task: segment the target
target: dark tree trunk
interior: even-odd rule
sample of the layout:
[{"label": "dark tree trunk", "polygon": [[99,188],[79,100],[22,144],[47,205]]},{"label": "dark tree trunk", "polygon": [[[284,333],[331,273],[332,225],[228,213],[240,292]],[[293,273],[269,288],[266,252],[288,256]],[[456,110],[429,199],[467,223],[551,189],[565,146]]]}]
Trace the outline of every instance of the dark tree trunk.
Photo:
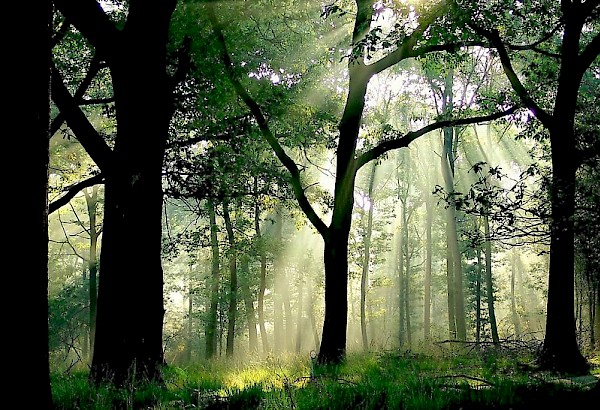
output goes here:
[{"label": "dark tree trunk", "polygon": [[344,359],[346,351],[348,308],[347,292],[348,268],[347,250],[350,221],[347,221],[346,228],[342,225],[337,229],[330,229],[330,235],[325,241],[324,249],[325,275],[325,313],[322,338],[318,359],[319,364],[338,363]]},{"label": "dark tree trunk", "polygon": [[577,170],[574,124],[578,93],[582,75],[579,65],[580,39],[584,18],[577,9],[583,7],[577,3],[563,5],[565,25],[562,41],[562,57],[552,123],[550,129],[551,154],[552,158],[551,223],[551,235],[546,327],[544,342],[538,360],[542,368],[571,373],[589,372],[589,365],[578,348],[574,312],[574,223],[576,170]]},{"label": "dark tree trunk", "polygon": [[20,406],[43,409],[53,408],[49,368],[48,345],[48,184],[50,108],[49,97],[51,51],[50,45],[52,5],[50,1],[43,1],[34,5],[28,3],[18,4],[18,10],[10,9],[6,12],[26,16],[22,28],[27,35],[9,42],[6,58],[14,61],[15,69],[9,69],[8,76],[13,83],[8,87],[10,103],[4,106],[4,115],[18,130],[9,140],[4,152],[23,153],[21,164],[28,174],[18,174],[10,179],[6,189],[28,205],[16,207],[11,213],[19,222],[18,229],[11,230],[11,239],[5,242],[3,252],[13,260],[27,260],[27,271],[8,275],[3,285],[5,293],[19,290],[27,294],[29,304],[27,309],[18,309],[7,315],[8,321],[4,326],[27,343],[27,353],[5,387],[11,391],[23,391],[22,381],[27,380],[27,390],[32,392]]},{"label": "dark tree trunk", "polygon": [[205,351],[206,358],[210,359],[214,357],[217,349],[217,319],[218,313],[219,291],[220,269],[220,256],[218,238],[218,227],[216,221],[216,214],[214,202],[210,199],[207,200],[208,207],[210,230],[210,237],[212,254],[211,261],[211,274],[209,278],[209,307],[207,315],[205,330],[205,339],[206,344]]},{"label": "dark tree trunk", "polygon": [[[96,382],[110,381],[120,385],[128,381],[161,380],[161,368],[164,362],[162,346],[163,302],[163,275],[161,262],[162,174],[163,157],[172,107],[171,89],[166,70],[166,49],[170,19],[175,6],[175,0],[150,3],[137,0],[129,2],[128,18],[123,30],[119,31],[114,28],[96,2],[63,0],[55,2],[60,9],[92,43],[109,64],[113,85],[117,125],[117,136],[108,169],[102,169],[105,176],[105,211],[101,259],[102,279],[98,288],[98,306],[96,318],[96,333],[91,375]],[[139,154],[143,146],[144,155]]]},{"label": "dark tree trunk", "polygon": [[228,299],[229,303],[227,319],[228,326],[227,330],[226,349],[226,356],[229,357],[233,356],[234,350],[235,329],[237,312],[237,294],[238,290],[237,267],[237,257],[236,244],[229,209],[227,198],[223,202],[223,216],[227,232],[229,247],[229,256],[228,254],[229,264],[230,282],[229,295]]}]

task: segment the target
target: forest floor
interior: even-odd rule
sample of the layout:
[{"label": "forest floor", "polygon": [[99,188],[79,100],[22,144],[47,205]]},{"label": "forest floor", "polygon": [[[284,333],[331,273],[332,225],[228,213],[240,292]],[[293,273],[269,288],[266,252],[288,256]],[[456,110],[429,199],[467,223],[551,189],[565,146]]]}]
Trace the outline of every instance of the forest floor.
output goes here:
[{"label": "forest floor", "polygon": [[220,359],[184,365],[171,365],[165,368],[163,385],[148,385],[119,389],[109,386],[96,387],[89,383],[86,370],[54,371],[52,380],[54,400],[57,409],[133,410],[182,409],[344,409],[467,410],[485,409],[508,410],[562,409],[577,410],[597,409],[600,402],[600,358],[597,354],[586,357],[591,365],[590,375],[570,376],[536,371],[530,366],[532,355],[505,349],[483,351],[422,353],[402,352],[352,353],[342,365],[318,368],[307,355],[284,355],[277,357],[230,360]]}]

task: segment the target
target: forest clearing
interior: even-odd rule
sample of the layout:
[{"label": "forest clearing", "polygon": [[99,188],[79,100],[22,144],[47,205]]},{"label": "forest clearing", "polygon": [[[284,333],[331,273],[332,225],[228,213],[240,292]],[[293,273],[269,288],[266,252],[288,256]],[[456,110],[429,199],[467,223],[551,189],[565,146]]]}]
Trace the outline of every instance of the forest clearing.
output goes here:
[{"label": "forest clearing", "polygon": [[14,316],[9,329],[32,344],[23,369],[36,393],[31,407],[54,409],[270,408],[521,409],[553,406],[583,408],[598,396],[600,321],[600,0],[334,0],[326,2],[301,0],[45,0],[25,10],[25,27],[35,43],[15,52],[21,89],[13,94],[9,117],[24,128],[10,141],[24,156],[29,177],[15,179],[7,191],[34,208],[19,208],[16,220],[24,224],[9,242],[9,256],[26,262],[25,274],[11,274],[11,289],[27,289],[27,310]]}]

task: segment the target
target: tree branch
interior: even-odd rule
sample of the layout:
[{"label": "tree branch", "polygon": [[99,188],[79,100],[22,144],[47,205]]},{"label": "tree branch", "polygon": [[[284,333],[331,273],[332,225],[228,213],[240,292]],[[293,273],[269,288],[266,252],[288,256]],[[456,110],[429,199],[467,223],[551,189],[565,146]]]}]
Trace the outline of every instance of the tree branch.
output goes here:
[{"label": "tree branch", "polygon": [[49,208],[48,213],[50,214],[57,210],[63,206],[69,203],[71,199],[77,195],[82,189],[104,182],[104,177],[102,174],[98,174],[87,179],[70,186],[64,194],[59,198],[53,201],[49,204]]},{"label": "tree branch", "polygon": [[552,116],[542,108],[533,100],[515,72],[506,47],[502,41],[499,34],[496,30],[489,31],[469,22],[469,26],[477,33],[487,38],[498,52],[504,71],[513,89],[522,102],[524,106],[530,109],[536,117],[545,127],[549,128],[553,126],[554,120]]},{"label": "tree branch", "polygon": [[265,138],[280,161],[290,172],[292,188],[301,208],[309,220],[317,230],[324,238],[327,233],[327,227],[317,214],[306,196],[301,182],[300,173],[297,165],[292,158],[288,156],[273,134],[260,107],[245,89],[235,75],[232,62],[229,55],[222,30],[215,13],[213,2],[207,4],[208,14],[215,35],[218,41],[227,74],[237,94],[248,107],[256,120],[263,137]]},{"label": "tree branch", "polygon": [[399,138],[383,141],[358,157],[356,161],[357,165],[357,170],[366,164],[371,161],[378,158],[390,150],[406,147],[412,142],[418,138],[432,131],[443,128],[485,122],[495,120],[514,113],[520,107],[514,106],[506,110],[487,115],[458,119],[437,121],[421,128],[418,130],[409,132],[403,136]]},{"label": "tree branch", "polygon": [[76,137],[89,155],[103,172],[107,173],[112,166],[113,153],[111,149],[95,129],[81,110],[75,99],[71,95],[65,86],[59,71],[52,65],[51,88],[52,99],[65,117],[67,123],[76,136]]},{"label": "tree branch", "polygon": [[103,10],[99,2],[92,0],[53,0],[54,3],[58,9],[67,19],[71,23],[88,39],[102,59],[108,60],[112,60],[114,45],[118,43],[119,32]]},{"label": "tree branch", "polygon": [[600,54],[600,33],[593,38],[591,42],[587,45],[583,51],[580,56],[579,67],[581,76],[587,70]]}]

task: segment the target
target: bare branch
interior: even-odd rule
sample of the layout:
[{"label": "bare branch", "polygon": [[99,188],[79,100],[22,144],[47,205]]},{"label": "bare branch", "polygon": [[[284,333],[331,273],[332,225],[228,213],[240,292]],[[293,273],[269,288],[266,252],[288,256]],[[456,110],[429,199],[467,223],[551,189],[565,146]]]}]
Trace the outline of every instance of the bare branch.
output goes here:
[{"label": "bare branch", "polygon": [[94,185],[99,184],[104,182],[104,176],[101,174],[99,174],[79,182],[69,187],[63,196],[53,201],[49,204],[49,208],[48,213],[50,214],[54,212],[64,205],[68,204],[70,200],[74,197],[83,189]]}]

